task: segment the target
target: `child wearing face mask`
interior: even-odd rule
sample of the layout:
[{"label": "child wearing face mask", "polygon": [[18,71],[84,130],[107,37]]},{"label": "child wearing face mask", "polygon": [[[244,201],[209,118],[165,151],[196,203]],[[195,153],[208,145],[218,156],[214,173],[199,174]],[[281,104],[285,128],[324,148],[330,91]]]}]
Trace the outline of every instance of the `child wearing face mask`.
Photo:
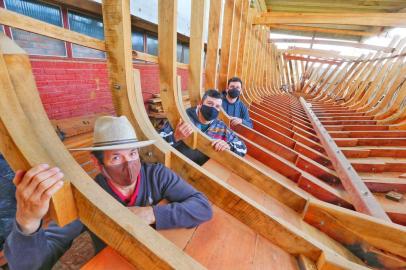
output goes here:
[{"label": "child wearing face mask", "polygon": [[[222,95],[216,90],[212,89],[206,91],[199,105],[195,107],[188,108],[186,112],[193,124],[204,133],[214,140],[212,144],[215,151],[220,151],[229,150],[241,156],[245,156],[247,152],[246,146],[226,124],[217,118],[222,104]],[[199,165],[203,165],[209,158],[197,150],[190,149],[182,140],[188,137],[193,131],[189,124],[182,122],[178,123],[174,131],[170,125],[168,121],[160,131],[160,135],[170,144]]]}]

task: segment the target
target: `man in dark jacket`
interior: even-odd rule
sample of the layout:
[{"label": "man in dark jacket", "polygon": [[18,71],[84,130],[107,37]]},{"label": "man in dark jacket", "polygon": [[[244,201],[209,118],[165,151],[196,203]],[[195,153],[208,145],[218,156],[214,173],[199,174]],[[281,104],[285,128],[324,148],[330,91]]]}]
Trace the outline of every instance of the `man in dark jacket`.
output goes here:
[{"label": "man in dark jacket", "polygon": [[[92,151],[94,164],[98,166],[101,172],[96,178],[97,183],[112,196],[148,224],[153,225],[158,229],[164,229],[180,227],[193,227],[211,218],[212,214],[211,207],[206,197],[184,181],[177,175],[161,164],[144,164],[140,162],[138,148],[152,144],[154,141],[138,141],[134,130],[125,116],[117,117],[103,116],[96,120],[94,132],[94,147],[88,148],[70,149]],[[16,218],[12,231],[6,240],[5,253],[11,269],[23,270],[50,269],[69,247],[74,239],[86,228],[78,219],[62,228],[52,223],[47,229],[41,228],[42,219],[49,209],[50,199],[63,185],[63,173],[57,168],[42,164],[31,168],[28,172],[18,171],[13,181],[16,186],[17,211]],[[97,253],[106,245],[98,237],[91,233]],[[157,205],[163,199],[170,202],[165,205]]]},{"label": "man in dark jacket", "polygon": [[[215,151],[220,151],[229,150],[241,156],[245,156],[247,152],[246,146],[231,129],[228,128],[226,124],[217,118],[220,110],[222,101],[220,93],[216,90],[207,90],[203,97],[201,102],[198,106],[189,108],[186,111],[189,118],[196,127],[213,139],[212,145]],[[190,149],[182,140],[190,136],[193,130],[191,126],[187,123],[183,122],[178,123],[174,131],[170,125],[168,121],[160,131],[160,135],[170,144],[182,153],[199,165],[203,165],[209,158],[197,150]]]},{"label": "man in dark jacket", "polygon": [[240,99],[239,97],[241,93],[242,89],[242,82],[240,78],[236,77],[233,77],[228,80],[228,84],[227,88],[223,93],[223,98],[222,106],[224,110],[231,118],[231,125],[234,126],[242,124],[248,127],[252,128],[253,126],[252,120],[250,119],[248,110],[244,103]]}]

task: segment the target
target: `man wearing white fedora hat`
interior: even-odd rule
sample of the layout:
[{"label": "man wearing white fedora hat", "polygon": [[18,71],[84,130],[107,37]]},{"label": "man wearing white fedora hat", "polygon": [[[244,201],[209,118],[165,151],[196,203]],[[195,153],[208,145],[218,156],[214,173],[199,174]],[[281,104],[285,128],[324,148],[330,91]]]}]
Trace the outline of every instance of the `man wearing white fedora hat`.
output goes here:
[{"label": "man wearing white fedora hat", "polygon": [[[134,130],[127,118],[123,116],[119,117],[104,116],[98,118],[95,123],[93,147],[69,149],[73,151],[92,151],[92,160],[101,172],[95,180],[101,187],[145,222],[159,229],[164,229],[180,227],[193,227],[211,218],[212,210],[207,198],[188,184],[173,172],[161,164],[149,164],[141,163],[138,152],[138,148],[150,145],[154,141],[138,141]],[[50,269],[70,246],[73,240],[86,228],[78,219],[62,228],[52,223],[45,229],[41,228],[42,219],[49,209],[50,199],[63,185],[63,174],[59,168],[51,167],[46,164],[42,164],[32,168],[26,172],[17,171],[15,177],[17,208],[15,224],[5,243],[5,254],[11,269]],[[97,252],[101,250],[105,245],[97,236],[91,233],[92,238]],[[165,205],[157,205],[160,201],[165,199],[170,202]]]}]

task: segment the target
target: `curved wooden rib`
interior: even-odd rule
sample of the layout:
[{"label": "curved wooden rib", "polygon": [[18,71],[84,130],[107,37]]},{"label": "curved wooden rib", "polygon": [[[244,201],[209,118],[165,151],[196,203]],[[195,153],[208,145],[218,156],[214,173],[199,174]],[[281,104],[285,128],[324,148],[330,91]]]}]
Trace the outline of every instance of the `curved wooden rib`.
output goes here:
[{"label": "curved wooden rib", "polygon": [[[287,95],[280,95],[281,84],[291,84],[290,90],[305,93],[314,102],[315,112],[326,116],[322,124],[342,125],[335,136],[338,145],[358,143],[373,143],[369,138],[341,139],[347,135],[339,130],[349,123],[357,123],[356,129],[368,130],[378,124],[386,123],[385,130],[406,129],[406,112],[402,111],[387,110],[389,95],[397,92],[398,96],[391,108],[396,108],[403,102],[405,89],[402,85],[403,63],[390,59],[377,60],[366,57],[369,62],[344,62],[349,68],[346,72],[337,65],[326,80],[327,69],[321,76],[301,58],[285,58],[266,42],[268,32],[264,27],[250,25],[255,12],[250,12],[245,21],[243,7],[247,7],[247,1],[231,0],[227,4],[229,27],[234,23],[240,26],[228,32],[229,38],[223,39],[225,45],[220,86],[234,73],[228,69],[224,72],[230,60],[241,63],[237,57],[242,51],[229,48],[229,40],[237,41],[242,28],[247,31],[242,62],[249,65],[232,68],[248,82],[242,97],[255,117],[253,128],[259,132],[239,128],[250,149],[256,150],[256,157],[269,166],[276,166],[262,157],[270,157],[284,168],[281,173],[290,173],[304,190],[312,185],[346,201],[345,196],[313,176],[320,177],[324,174],[332,179],[336,177],[313,129],[294,99]],[[163,141],[153,129],[144,109],[139,82],[139,73],[135,72],[136,85],[133,81],[131,54],[129,1],[105,0],[103,12],[111,89],[117,114],[127,116],[136,128],[140,138],[158,140],[155,145],[143,150],[143,159],[163,162],[200,190],[206,193],[212,202],[232,215],[258,233],[292,254],[301,254],[317,262],[320,269],[336,266],[342,268],[354,269],[363,267],[352,263],[359,261],[344,248],[299,219],[298,213],[305,212],[305,220],[345,245],[359,244],[386,266],[404,266],[404,260],[386,252],[401,256],[405,253],[403,242],[398,244],[396,237],[405,233],[401,227],[378,224],[388,236],[383,242],[384,235],[358,231],[354,224],[365,227],[377,224],[376,220],[360,215],[353,215],[347,210],[313,201],[308,202],[310,195],[297,189],[294,185],[255,160],[244,159],[230,152],[217,153],[212,150],[209,139],[197,129],[188,144],[198,149],[240,177],[278,200],[270,208],[245,195],[208,171],[197,166]],[[93,230],[134,264],[150,268],[200,268],[198,264],[153,232],[141,226],[143,235],[124,227],[129,222],[125,211],[119,214],[116,202],[112,202],[102,193],[93,192],[99,188],[91,181],[81,182],[76,179],[86,179],[82,170],[67,175],[72,182],[53,198],[54,216],[62,225],[79,216]],[[27,86],[16,79],[22,72],[20,68],[30,69],[28,58],[15,56],[14,60],[2,65],[3,71],[9,69],[12,84],[5,72],[0,73],[1,83],[6,90],[0,103],[7,101],[0,110],[2,138],[2,149],[14,167],[22,166],[27,168],[34,163],[45,161],[62,167],[76,170],[76,165],[52,131],[35,89],[35,84],[31,73]],[[179,87],[176,83],[176,3],[161,0],[159,4],[159,25],[161,96],[171,124],[175,126],[179,119],[189,121],[183,109]],[[194,104],[198,103],[201,93],[202,51],[202,41],[201,30],[203,26],[204,8],[196,8],[194,12],[198,19],[192,23],[193,45],[191,59],[196,59],[191,66],[191,96]],[[391,88],[377,89],[375,85],[360,93],[359,89],[367,89],[366,80],[385,76]],[[62,198],[69,201],[69,215],[62,215]],[[15,112],[21,124],[13,124],[6,109]],[[110,203],[109,208],[101,211],[95,207],[105,207],[95,203],[95,199]],[[356,113],[357,118],[346,122],[336,116],[347,117],[349,113]],[[81,41],[81,36],[73,36],[73,41],[92,45],[93,39]],[[101,217],[108,220],[106,227],[93,226]],[[371,67],[372,62],[383,63],[381,73]],[[322,226],[325,221],[335,225],[336,231],[329,230]],[[300,74],[314,71],[306,84]],[[128,254],[133,250],[142,258],[137,262]],[[21,137],[21,132],[25,132],[32,145],[28,145]],[[193,7],[204,7],[205,0],[193,2]],[[348,104],[354,107],[346,113],[341,109]],[[402,145],[403,141],[395,135],[394,143]],[[239,25],[240,15],[249,26]],[[401,41],[394,52],[403,52]],[[366,166],[353,160],[359,170]],[[107,235],[116,225],[119,232]],[[399,168],[401,164],[389,165],[384,168]],[[273,124],[264,120],[263,115],[272,119]],[[74,200],[81,203],[76,212]],[[290,169],[287,160],[296,162]],[[308,157],[316,158],[319,163],[313,163]],[[290,103],[288,107],[280,106],[286,101]],[[347,136],[363,136],[357,132]],[[67,31],[63,38],[72,38]],[[342,221],[351,221],[351,224],[342,225]],[[121,243],[121,239],[128,239],[129,243]],[[396,60],[403,56],[392,54]],[[374,132],[374,136],[388,133]],[[396,80],[390,81],[392,75],[397,76]],[[375,70],[367,75],[366,69]],[[13,96],[13,86],[18,96]],[[376,251],[375,246],[385,252]],[[376,96],[372,99],[368,99],[371,94]],[[329,71],[333,63],[328,63]]]},{"label": "curved wooden rib", "polygon": [[[305,95],[313,104],[314,109],[329,132],[333,134],[336,141],[340,147],[346,146],[344,153],[348,155],[364,155],[359,157],[363,158],[372,157],[387,157],[388,163],[383,159],[376,164],[367,165],[362,159],[350,159],[355,169],[373,176],[373,171],[387,172],[393,175],[402,174],[405,161],[403,157],[404,134],[400,132],[391,132],[387,130],[400,130],[406,126],[404,120],[406,115],[405,108],[395,111],[404,100],[404,68],[404,56],[392,54],[394,58],[381,59],[369,58],[369,62],[364,62],[357,65],[351,63],[349,71],[342,71],[346,76],[332,76],[326,78],[325,74],[319,77],[315,75],[311,77],[312,81],[308,80],[307,85],[317,84],[316,80],[323,80],[323,84],[314,95]],[[386,83],[382,83],[384,89],[369,90],[376,95],[364,108],[365,113],[360,111],[350,110],[346,107],[338,104],[342,103],[345,97],[345,103],[354,104],[354,99],[363,99],[368,100],[371,94],[366,94],[360,90],[368,86],[364,80],[371,79],[379,73],[382,79],[386,79]],[[288,115],[293,115],[294,127],[299,125],[301,129],[306,129],[301,120],[300,112],[295,109],[290,109],[283,110],[282,96],[269,97],[263,96],[261,103],[270,108],[271,113],[279,118]],[[379,180],[379,178],[373,182],[366,182],[369,188],[373,188],[377,192],[384,187],[388,190],[399,187],[401,192],[405,193],[402,187],[406,182],[400,178],[393,178],[395,182]],[[321,215],[311,223],[341,242],[352,243],[346,239],[339,239],[340,231],[337,227],[336,232],[325,230],[317,224],[324,221],[330,216],[325,214]],[[398,203],[400,210],[396,213],[392,213],[396,208],[389,209],[385,199],[379,201],[393,220],[402,224],[402,206],[405,210],[404,203]],[[379,257],[387,267],[403,267],[405,262],[404,258],[397,258],[393,256],[389,258]],[[257,119],[261,119],[261,115],[265,115],[264,110],[258,111],[258,105],[254,104],[250,106],[252,116]],[[395,233],[397,229],[399,234],[404,234],[404,227],[393,227]],[[397,93],[397,97],[389,109],[387,105],[391,102],[393,93]],[[394,116],[387,123],[393,125],[379,126],[392,115]],[[276,137],[271,133],[267,133],[273,135],[275,140],[287,142],[282,136]],[[261,132],[266,129],[254,122],[254,129],[261,128]],[[379,121],[373,121],[377,112],[381,113]],[[341,222],[333,219],[330,227]],[[394,248],[392,254],[403,255]],[[323,86],[330,82],[330,91]],[[274,129],[275,125],[268,124],[268,129]],[[401,52],[402,43],[395,52]],[[382,234],[379,238],[384,242],[385,238]],[[253,114],[251,109],[256,109],[257,113]],[[289,76],[297,76],[293,72]],[[385,250],[391,249],[389,244]],[[396,242],[396,236],[391,240]],[[391,61],[391,65],[384,64]],[[369,63],[376,63],[375,67]],[[293,65],[294,71],[298,69]],[[280,113],[274,112],[282,109]],[[358,143],[359,150],[355,147]],[[343,230],[341,235],[346,235]],[[372,83],[379,85],[377,81]],[[286,121],[292,121],[292,119],[286,119]],[[380,243],[374,242],[375,246]]]},{"label": "curved wooden rib", "polygon": [[[117,250],[131,263],[141,269],[200,269],[201,267],[189,257],[184,255],[176,246],[166,240],[105,192],[86,174],[70,155],[54,131],[47,117],[35,86],[35,82],[27,54],[8,54],[2,47],[3,53],[0,64],[1,72],[1,112],[2,132],[1,149],[14,169],[25,168],[41,163],[47,163],[58,166],[65,174],[66,188],[58,192],[53,200],[56,217],[65,213],[65,218],[59,219],[61,226],[79,217],[82,222],[108,244]],[[63,207],[55,208],[58,204],[64,204]],[[71,207],[68,213],[66,207]],[[77,208],[77,214],[73,211]]]},{"label": "curved wooden rib", "polygon": [[[257,120],[254,120],[254,129],[261,128],[261,133],[268,136],[269,135],[273,136],[272,138],[276,141],[283,142],[287,146],[289,146],[288,142],[289,142],[286,137],[283,137],[279,134],[275,132],[271,133],[267,133],[264,131],[268,130],[273,131],[271,130],[275,127],[274,123],[273,125],[269,125],[269,123],[267,127],[264,125],[256,123]],[[264,82],[257,79],[254,79],[249,85],[250,87],[244,92],[244,96],[250,96],[252,95],[258,98],[258,86],[256,85],[262,85],[265,83]],[[361,71],[366,69],[367,65],[365,62],[361,65],[357,65],[351,64],[352,68],[352,70],[347,74],[352,74],[349,78],[356,78],[360,79],[361,77],[359,75]],[[380,257],[380,260],[384,261],[388,266],[391,262],[395,263],[391,266],[395,265],[400,266],[398,265],[403,265],[404,261],[396,259],[396,257],[387,258],[383,257]],[[338,93],[337,89],[344,89],[351,85],[346,81],[342,81],[342,78],[344,78],[349,79],[345,77],[342,77],[336,76],[336,82],[337,82],[342,86],[338,87],[340,88],[334,87]],[[291,66],[294,70],[294,76],[296,76],[296,81],[297,79],[297,72],[302,72],[306,69],[302,67],[304,66],[302,65],[297,65],[295,64]],[[272,111],[278,110],[277,107],[281,107],[280,106],[281,103],[277,104],[273,103],[274,104],[268,103],[273,99],[268,99],[265,106],[267,106],[272,109]],[[256,111],[260,113],[259,114],[255,113],[253,114],[252,108],[258,108],[258,104],[252,104],[252,102],[250,107],[251,111],[251,116],[255,116],[256,119],[260,119],[260,115],[264,112]],[[254,132],[250,138],[252,139],[255,138],[257,142],[262,140],[260,135],[259,134]],[[328,100],[330,96],[325,94],[332,92],[333,88],[330,89],[332,90],[330,90],[323,95],[323,101],[326,100],[325,102],[332,102]],[[243,135],[246,136],[250,136],[250,132],[245,128],[241,128],[239,127],[237,131],[242,133],[247,132],[248,135]],[[283,156],[284,155],[284,151],[280,148],[277,150],[275,148],[271,151],[275,152],[276,150],[278,154]],[[287,114],[289,115],[289,111],[285,110],[283,113],[281,110],[281,114],[278,114],[277,118],[280,118]],[[323,84],[325,84],[331,79],[322,78],[325,76],[321,76],[318,78],[323,79]],[[265,98],[267,91],[259,93],[262,95],[261,99]],[[347,93],[349,97],[353,96],[354,91],[352,90]],[[331,75],[336,74],[337,74],[338,69],[337,67],[336,72],[334,72],[330,73],[330,78],[335,78]],[[388,246],[382,248],[387,250],[391,249],[390,245],[386,245]],[[398,251],[394,250],[393,253],[399,255]],[[346,240],[341,239],[343,242],[347,241],[348,245],[349,244],[348,239]],[[319,89],[321,90],[319,91],[324,90],[322,85]],[[319,218],[317,222],[323,221],[324,220]],[[403,235],[404,231],[402,230],[401,229],[398,233],[402,232]],[[367,217],[364,217],[360,216],[361,220]],[[279,92],[277,91],[275,92],[271,92],[272,94],[277,93]],[[277,85],[276,83],[273,87],[274,91],[275,89],[275,85]],[[299,122],[299,117],[295,120]],[[395,231],[395,233],[398,229],[402,227],[398,227]],[[372,244],[375,245],[380,243],[376,243],[376,242]],[[357,169],[361,167],[357,165]],[[392,241],[396,241],[396,239],[392,239]],[[316,225],[317,224],[313,222],[312,224]],[[251,75],[252,77],[252,71],[250,71]],[[289,152],[285,150],[286,154]],[[327,74],[326,70],[324,75]],[[272,81],[273,84],[276,81]],[[372,187],[374,186],[370,185],[368,186]],[[329,234],[333,236],[335,234]],[[339,240],[339,238],[334,238],[338,240]],[[307,128],[303,126],[302,128]],[[308,82],[309,86],[310,82]],[[268,92],[269,96],[270,92]],[[260,101],[261,103],[264,101]],[[249,103],[247,102],[247,104],[251,104]],[[388,186],[389,188],[389,184],[388,182]],[[381,235],[381,239],[383,239],[382,237]],[[251,61],[254,62],[256,61]],[[248,69],[250,68],[249,66]],[[333,85],[335,84],[330,84]],[[265,108],[260,108],[263,109]],[[302,133],[305,134],[307,133]],[[296,144],[298,143],[297,141]],[[308,154],[310,153],[305,153]],[[338,232],[337,235],[339,234]],[[378,257],[380,256],[379,254]]]},{"label": "curved wooden rib", "polygon": [[[176,126],[178,119],[182,117],[183,121],[189,121],[182,110],[179,111],[180,103],[177,99],[176,91],[177,89],[175,82],[175,70],[173,64],[175,57],[175,27],[176,23],[175,19],[176,4],[162,1],[159,4],[159,17],[161,21],[159,23],[160,28],[159,33],[160,52],[164,52],[159,55],[160,61],[161,89],[161,95],[168,118],[172,125]],[[283,244],[286,250],[293,248],[286,246],[287,243],[280,243],[278,239],[273,238],[259,227],[253,222],[241,217],[241,211],[237,216],[233,210],[230,213],[270,240],[278,244]],[[224,159],[218,158],[209,145],[210,141],[199,133],[197,139],[197,148],[212,157],[216,157],[221,163]],[[218,204],[218,198],[212,198],[211,193],[216,189],[214,185],[208,189],[206,187],[214,181],[206,181],[202,186],[199,185],[200,190],[204,191],[214,203]],[[195,172],[189,169],[188,174],[189,178],[198,172],[199,178],[204,176],[199,168],[193,165]],[[244,200],[253,204],[248,198],[241,194],[240,196],[240,204]],[[221,203],[221,207],[228,212],[232,210]],[[268,226],[275,227],[267,222],[264,229]],[[265,210],[256,211],[256,213],[262,216],[261,212]],[[263,209],[258,204],[254,208]],[[217,191],[216,195],[224,193]],[[172,155],[171,160],[176,160]],[[267,217],[264,221],[270,217],[268,213]],[[290,227],[287,223],[283,225]],[[207,178],[209,173],[205,173]],[[178,156],[179,159],[184,157]],[[198,183],[191,182],[195,185]],[[275,215],[272,219],[276,219]],[[172,54],[167,53],[172,51]],[[222,153],[223,157],[226,154]],[[199,91],[197,88],[195,91]]]}]

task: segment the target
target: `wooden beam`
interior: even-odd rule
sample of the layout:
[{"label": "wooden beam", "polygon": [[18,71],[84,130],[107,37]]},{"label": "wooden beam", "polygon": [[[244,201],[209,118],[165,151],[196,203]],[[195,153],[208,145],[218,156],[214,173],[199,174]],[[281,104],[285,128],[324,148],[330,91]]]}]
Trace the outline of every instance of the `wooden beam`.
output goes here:
[{"label": "wooden beam", "polygon": [[[0,86],[2,95],[0,99],[0,151],[4,156],[14,171],[19,170],[29,170],[33,165],[44,163],[48,163],[52,166],[56,162],[49,162],[46,151],[41,146],[32,130],[30,121],[25,114],[18,100],[15,91],[15,87],[19,90],[26,88],[35,87],[35,80],[31,73],[25,68],[30,68],[29,60],[24,51],[8,38],[2,38],[0,48]],[[78,215],[72,193],[72,189],[70,181],[65,180],[62,189],[52,197],[50,209],[51,218],[60,225],[63,226],[77,219]],[[21,75],[25,73],[31,75],[27,80],[27,75],[16,80],[16,75]],[[13,65],[14,70],[11,71],[11,77],[7,65]],[[16,65],[20,60],[27,66]],[[6,40],[10,47],[6,48],[4,42]],[[27,133],[23,141],[20,139]],[[66,177],[63,179],[70,179]]]},{"label": "wooden beam", "polygon": [[238,53],[240,38],[240,34],[242,27],[243,27],[241,22],[243,1],[247,1],[245,0],[235,0],[234,14],[233,19],[233,26],[231,35],[231,39],[230,54],[228,67],[227,78],[228,79],[236,75],[237,63],[238,57]]},{"label": "wooden beam", "polygon": [[[20,29],[26,31],[34,33],[64,41],[71,42],[75,44],[102,51],[106,51],[105,41],[97,39],[60,27],[49,24],[33,18],[0,8],[0,24],[1,24]],[[158,63],[158,58],[157,56],[133,50],[133,59],[141,60],[153,63]],[[177,67],[186,69],[190,65],[178,62]]]},{"label": "wooden beam", "polygon": [[319,6],[321,7],[308,7],[300,5],[298,6],[274,6],[271,11],[274,12],[283,12],[304,13],[325,13],[327,9],[329,13],[358,13],[381,12],[392,12],[394,11],[393,7],[392,9],[367,9],[359,8],[345,9],[341,7],[336,7],[332,5],[331,7]]},{"label": "wooden beam", "polygon": [[[193,163],[177,151],[172,149],[171,162],[171,168],[187,179],[197,188],[207,194],[211,201],[218,205],[232,215],[237,218],[268,239],[272,241],[276,241],[277,244],[288,248],[290,252],[295,253],[300,250],[307,254],[311,258],[319,257],[319,251],[317,247],[313,248],[311,243],[294,228],[289,225],[282,224],[278,217],[274,216],[242,194],[237,192],[227,184],[211,176],[210,173],[203,171],[200,167]],[[168,118],[172,125],[176,124],[178,119],[182,117],[184,121],[188,121],[184,114],[182,104],[177,100],[180,98],[179,91],[172,78],[175,73],[174,60],[176,56],[175,49],[176,7],[176,1],[170,1],[160,0],[159,5],[160,45],[163,52],[160,56],[160,71],[161,95]],[[200,142],[198,149],[205,153],[210,152],[214,152],[211,145],[211,141],[199,133],[198,142]],[[229,160],[238,158],[240,163],[244,163],[243,159],[228,152],[220,153],[215,152]],[[284,242],[271,237],[270,231],[276,230],[284,235]],[[250,172],[250,180],[256,180],[254,174]],[[298,235],[294,239],[289,235]],[[291,201],[293,196],[289,196]],[[258,218],[262,222],[257,222]],[[238,167],[244,168],[244,165]],[[242,209],[251,209],[246,211]],[[271,226],[272,230],[268,230]]]},{"label": "wooden beam", "polygon": [[204,43],[204,39],[203,35],[205,27],[204,20],[206,18],[205,14],[206,10],[207,0],[193,0],[191,6],[191,18],[194,18],[191,20],[190,35],[190,51],[189,80],[188,89],[195,89],[195,91],[189,93],[190,100],[191,106],[195,106],[199,104],[201,99],[203,90],[202,87],[203,61]]},{"label": "wooden beam", "polygon": [[[253,8],[249,8],[246,29],[246,35],[245,40],[243,62],[242,62],[240,67],[242,71],[241,78],[243,81],[245,85],[244,84],[244,89],[248,89],[247,88],[250,82],[246,81],[249,76],[248,72],[250,67],[250,59],[252,48],[254,32],[254,28],[252,24],[252,19],[255,17],[256,13],[254,9]],[[245,92],[247,91],[243,91],[242,98],[242,100],[244,100],[249,104],[249,100],[248,93]]]},{"label": "wooden beam", "polygon": [[[153,63],[158,63],[158,56],[153,55],[138,51],[133,50],[132,52],[133,60],[139,60],[148,62]],[[189,69],[189,64],[186,64],[181,62],[177,62],[176,65],[179,68],[185,69]]]},{"label": "wooden beam", "polygon": [[358,31],[352,30],[335,29],[318,27],[303,26],[295,25],[273,24],[272,24],[268,26],[272,29],[290,30],[294,31],[313,32],[331,34],[347,35],[354,36],[363,36],[368,37],[377,35],[377,33],[375,32]]},{"label": "wooden beam", "polygon": [[296,54],[312,56],[319,57],[333,58],[337,59],[354,60],[354,58],[350,56],[340,55],[340,52],[338,51],[327,50],[317,49],[298,48],[293,47],[286,50],[285,53],[290,54]]},{"label": "wooden beam", "polygon": [[[11,53],[0,65],[1,84],[0,112],[1,146],[6,145],[5,152],[14,170],[41,163],[48,163],[60,167],[64,174],[65,185],[71,186],[72,190],[64,189],[58,192],[56,198],[61,198],[62,209],[66,215],[71,212],[69,196],[73,196],[78,216],[82,222],[105,242],[118,251],[134,265],[141,269],[162,269],[179,268],[188,269],[193,268],[200,269],[201,267],[170,242],[165,240],[156,232],[109,195],[94,181],[90,178],[76,162],[59,139],[47,117],[37,90],[28,55],[24,54],[16,55]],[[5,79],[10,75],[8,82],[12,81],[13,86],[4,87]],[[11,124],[8,119],[12,120]]]},{"label": "wooden beam", "polygon": [[394,48],[393,48],[382,46],[367,44],[353,42],[337,41],[333,40],[307,39],[300,39],[290,38],[282,39],[284,38],[277,39],[279,38],[275,38],[267,40],[272,43],[293,43],[310,44],[314,44],[331,45],[338,46],[351,47],[370,50],[381,51],[385,53],[389,53],[393,52]]},{"label": "wooden beam", "polygon": [[307,105],[304,99],[300,97],[300,101],[312,124],[314,129],[317,133],[337,173],[340,177],[341,182],[351,197],[352,203],[357,211],[391,222],[390,219],[371,193],[362,180],[329,135],[312,110]]},{"label": "wooden beam", "polygon": [[244,0],[243,0],[242,11],[241,26],[241,30],[239,40],[239,47],[237,55],[238,55],[236,70],[236,74],[235,75],[241,78],[242,77],[242,73],[245,54],[245,51],[248,44],[246,37],[248,35],[247,33],[250,29],[251,25],[252,25],[250,20],[253,18],[249,16],[250,11],[249,2],[250,1]]},{"label": "wooden beam", "polygon": [[[91,0],[47,0],[47,2],[58,4],[63,4],[69,9],[81,11],[89,12],[97,16],[98,15],[102,16],[102,4],[98,2]],[[131,20],[132,26],[136,28],[145,30],[149,32],[156,33],[158,32],[158,28],[157,24],[150,22],[135,16],[131,14]],[[182,34],[178,32],[178,40],[187,43],[189,42],[189,37]]]},{"label": "wooden beam", "polygon": [[208,37],[206,57],[205,78],[205,89],[217,89],[218,68],[219,56],[219,43],[220,25],[221,13],[223,9],[223,1],[211,0],[210,3],[209,20]]},{"label": "wooden beam", "polygon": [[[129,89],[133,89],[132,60],[131,24],[130,21],[129,2],[122,0],[118,1],[114,0],[103,0],[103,19],[106,44],[107,61],[109,80],[109,87],[112,94],[114,107],[117,115],[125,115],[131,110],[127,103],[121,101],[128,99],[126,96]],[[129,120],[134,126],[135,120],[130,118]]]},{"label": "wooden beam", "polygon": [[362,257],[367,260],[370,266],[381,267],[388,267],[392,266],[403,267],[406,265],[406,260],[405,256],[406,252],[406,230],[404,226],[386,222],[373,217],[361,214],[323,202],[314,200],[310,200],[303,216],[306,221],[345,245],[350,247],[353,251],[357,250]]},{"label": "wooden beam", "polygon": [[262,24],[266,25],[277,24],[325,24],[348,25],[382,26],[395,27],[406,27],[406,13],[329,13],[299,13],[277,12],[269,12],[267,13],[263,13],[260,17],[255,18],[253,24]]},{"label": "wooden beam", "polygon": [[73,31],[37,20],[27,16],[22,15],[18,13],[7,10],[3,8],[0,8],[0,24],[1,24],[16,28],[31,32],[49,37],[74,43],[83,46],[103,51],[105,51],[105,45],[103,40],[99,40]]},{"label": "wooden beam", "polygon": [[[159,63],[160,67],[160,79],[161,95],[164,109],[172,126],[176,126],[181,116],[184,121],[190,121],[179,101],[180,96],[177,92],[176,82],[174,77],[176,74],[176,70],[172,63],[176,57],[176,46],[175,39],[176,19],[174,19],[176,13],[176,9],[174,9],[172,1],[160,0],[159,17],[164,22],[160,23],[160,51],[160,59]],[[193,144],[197,141],[197,148],[204,153],[209,156],[214,158],[222,163],[226,160],[232,160],[236,163],[242,164],[237,167],[231,164],[226,166],[238,172],[237,174],[259,186],[269,194],[275,195],[276,198],[295,210],[299,211],[303,210],[306,199],[304,194],[300,194],[300,190],[295,190],[285,183],[281,183],[263,171],[251,166],[242,158],[231,152],[216,153],[211,146],[211,140],[204,135],[195,131],[196,138],[190,139],[194,141],[185,141],[188,145],[196,148]]]},{"label": "wooden beam", "polygon": [[237,0],[226,0],[224,4],[222,35],[221,51],[218,83],[217,87],[220,89],[225,89],[227,83],[227,79],[229,65],[230,55],[232,33],[235,2]]},{"label": "wooden beam", "polygon": [[365,2],[361,0],[353,0],[349,2],[338,2],[330,0],[326,0],[322,1],[319,0],[310,2],[305,0],[291,0],[287,1],[281,0],[272,0],[271,5],[272,11],[275,11],[275,7],[281,7],[279,8],[290,7],[295,7],[299,9],[303,7],[314,8],[323,8],[324,12],[330,8],[334,8],[341,9],[341,12],[349,11],[355,9],[370,11],[395,11],[400,8],[405,6],[404,2],[396,0],[383,1],[375,2]]},{"label": "wooden beam", "polygon": [[340,61],[323,59],[324,58],[310,58],[302,56],[299,56],[286,54],[284,55],[284,59],[289,60],[296,60],[308,62],[316,62],[324,64],[337,65],[341,64],[342,62]]}]

